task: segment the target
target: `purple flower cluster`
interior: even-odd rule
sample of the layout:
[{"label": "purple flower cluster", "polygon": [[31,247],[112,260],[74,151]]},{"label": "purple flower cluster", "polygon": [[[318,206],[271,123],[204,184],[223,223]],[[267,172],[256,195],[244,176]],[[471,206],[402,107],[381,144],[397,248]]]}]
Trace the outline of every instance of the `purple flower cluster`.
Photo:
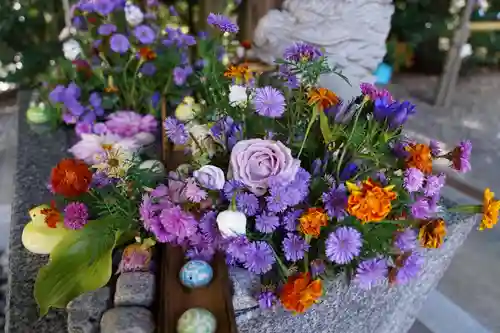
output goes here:
[{"label": "purple flower cluster", "polygon": [[210,129],[211,133],[216,140],[225,145],[230,151],[234,146],[242,137],[242,128],[240,124],[235,122],[231,117],[225,116],[217,121]]},{"label": "purple flower cluster", "polygon": [[288,208],[296,205],[305,200],[309,192],[309,186],[311,175],[304,169],[300,167],[293,181],[287,184],[283,184],[280,179],[270,179],[269,186],[269,195],[265,197],[267,204],[267,208],[269,211],[274,213],[283,212]]},{"label": "purple flower cluster", "polygon": [[352,261],[355,257],[359,255],[362,247],[362,240],[361,233],[355,229],[350,227],[340,227],[330,233],[325,243],[326,247],[326,255],[329,260],[337,264],[346,264]]},{"label": "purple flower cluster", "polygon": [[395,129],[403,125],[407,120],[410,116],[416,113],[415,106],[408,101],[398,102],[400,101],[392,101],[388,95],[383,97],[379,97],[374,100],[374,109],[373,114],[375,119],[380,122],[388,122],[388,124],[391,129]]},{"label": "purple flower cluster", "polygon": [[405,284],[409,282],[418,275],[424,262],[424,259],[420,253],[416,252],[412,252],[406,260],[404,261],[403,266],[398,269],[396,275],[396,284]]},{"label": "purple flower cluster", "polygon": [[[414,193],[418,192],[421,193],[410,206],[412,216],[417,219],[425,219],[429,218],[439,210],[438,203],[440,196],[440,192],[445,183],[445,174],[440,174],[438,175],[429,175],[423,180],[419,187]],[[416,185],[417,181],[415,181],[415,184],[411,184],[410,176],[405,176],[405,187],[408,191],[408,186]],[[407,172],[408,174],[413,171]]]},{"label": "purple flower cluster", "polygon": [[417,192],[421,190],[425,177],[423,173],[419,169],[415,168],[410,168],[406,170],[405,169],[404,177],[404,181],[403,185],[406,190],[410,193]]},{"label": "purple flower cluster", "polygon": [[278,216],[271,213],[264,213],[262,214],[257,216],[255,220],[256,221],[255,226],[255,228],[259,231],[263,233],[272,233],[280,224],[280,220]]},{"label": "purple flower cluster", "polygon": [[278,77],[285,81],[284,85],[290,89],[295,89],[299,87],[300,83],[298,78],[290,69],[287,65],[282,64],[279,67]]},{"label": "purple flower cluster", "polygon": [[380,258],[373,258],[361,262],[357,268],[356,273],[354,278],[354,282],[361,288],[367,290],[380,283],[387,277],[388,271],[388,264],[386,259]]},{"label": "purple flower cluster", "polygon": [[293,232],[297,230],[298,223],[298,219],[300,218],[303,213],[303,210],[299,209],[293,209],[288,212],[282,216],[282,220],[281,221],[283,226],[285,230]]},{"label": "purple flower cluster", "polygon": [[217,28],[221,31],[224,32],[232,33],[236,33],[240,30],[239,29],[238,25],[234,23],[227,17],[223,15],[219,14],[210,13],[207,18],[207,23]]},{"label": "purple flower cluster", "polygon": [[379,89],[372,84],[368,83],[361,83],[360,86],[361,91],[363,95],[367,96],[371,101],[374,101],[380,98],[383,99],[387,99],[389,103],[395,102],[392,96],[388,90],[384,89]]},{"label": "purple flower cluster", "polygon": [[164,126],[166,133],[167,137],[175,144],[180,145],[186,144],[188,140],[189,136],[187,131],[183,123],[182,123],[174,117],[168,117],[164,122]]},{"label": "purple flower cluster", "polygon": [[276,261],[273,250],[267,242],[261,241],[250,242],[244,235],[230,239],[225,245],[225,249],[227,256],[227,262],[230,264],[234,264],[238,263],[242,265],[251,272],[255,274],[263,274],[271,270],[273,265]]},{"label": "purple flower cluster", "polygon": [[113,11],[124,8],[125,2],[120,0],[80,0],[75,7],[75,8],[79,9],[84,12],[91,13],[96,13],[101,15],[106,16],[112,13]]},{"label": "purple flower cluster", "polygon": [[253,216],[257,214],[260,209],[259,204],[258,198],[252,193],[239,193],[236,197],[236,206],[238,210],[239,211],[243,213],[247,216]]},{"label": "purple flower cluster", "polygon": [[395,238],[394,245],[396,248],[402,252],[405,252],[413,250],[417,247],[417,234],[415,230],[411,228],[408,228],[404,230],[397,233]]},{"label": "purple flower cluster", "polygon": [[301,63],[301,62],[306,63],[313,61],[317,59],[322,56],[322,52],[316,47],[310,44],[302,42],[298,42],[290,46],[285,49],[283,56],[284,59],[290,62]]},{"label": "purple flower cluster", "polygon": [[64,224],[66,228],[70,229],[74,229],[74,230],[83,228],[88,222],[89,215],[87,207],[84,203],[76,202],[72,202],[67,205],[64,211]]},{"label": "purple flower cluster", "polygon": [[310,246],[303,237],[297,235],[292,233],[288,233],[286,238],[282,241],[283,249],[284,253],[287,260],[295,262],[299,260],[304,258],[305,252],[309,250]]},{"label": "purple flower cluster", "polygon": [[278,301],[276,294],[271,291],[265,291],[261,293],[260,294],[258,298],[259,307],[264,310],[272,309],[277,303]]},{"label": "purple flower cluster", "polygon": [[347,191],[344,185],[340,184],[338,187],[332,186],[330,191],[326,192],[322,194],[322,199],[325,208],[330,218],[335,218],[338,220],[342,220],[347,216],[346,207],[348,199]]},{"label": "purple flower cluster", "polygon": [[52,103],[61,103],[65,106],[65,110],[63,114],[63,121],[68,124],[75,124],[79,122],[92,123],[100,116],[104,116],[104,110],[102,107],[102,99],[100,94],[96,92],[90,94],[87,107],[82,104],[80,100],[81,96],[81,90],[75,83],[71,83],[66,87],[62,85],[58,85],[49,93],[49,98]]},{"label": "purple flower cluster", "polygon": [[193,70],[191,66],[178,66],[174,68],[173,73],[173,78],[174,82],[177,86],[181,86],[185,84],[187,79],[193,72]]},{"label": "purple flower cluster", "polygon": [[143,116],[133,111],[116,111],[109,115],[105,124],[108,130],[122,137],[132,137],[140,132],[155,133],[158,127],[158,122],[154,116],[150,115],[145,115]]},{"label": "purple flower cluster", "polygon": [[180,28],[175,29],[168,27],[165,30],[166,34],[166,38],[162,42],[162,44],[168,47],[173,46],[180,49],[184,49],[188,47],[196,44],[196,39],[191,35],[183,33]]},{"label": "purple flower cluster", "polygon": [[277,118],[282,116],[285,111],[285,98],[283,94],[277,89],[270,86],[255,89],[255,94],[253,99],[253,103],[256,111],[259,115],[272,118]]}]

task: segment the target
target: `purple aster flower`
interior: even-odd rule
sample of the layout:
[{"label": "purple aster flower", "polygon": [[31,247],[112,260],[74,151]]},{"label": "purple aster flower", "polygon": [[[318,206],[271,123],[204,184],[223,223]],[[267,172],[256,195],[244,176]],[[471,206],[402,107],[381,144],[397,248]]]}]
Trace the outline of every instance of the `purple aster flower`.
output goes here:
[{"label": "purple aster flower", "polygon": [[239,211],[243,213],[247,216],[254,216],[259,210],[259,203],[258,199],[254,194],[250,193],[239,193],[236,197],[236,205]]},{"label": "purple aster flower", "polygon": [[297,209],[298,210],[293,210],[285,214],[282,219],[282,223],[286,231],[296,231],[297,229],[298,224],[298,220],[303,213],[303,210]]},{"label": "purple aster flower", "polygon": [[175,118],[173,117],[169,117],[164,121],[164,126],[167,136],[173,143],[178,145],[182,145],[187,143],[189,137],[184,125]]},{"label": "purple aster flower", "polygon": [[451,156],[452,167],[456,170],[461,173],[465,173],[471,170],[471,166],[470,161],[472,149],[472,144],[470,140],[465,140],[460,142],[458,146],[448,155]]},{"label": "purple aster flower", "polygon": [[329,192],[322,193],[322,199],[325,208],[330,218],[335,218],[341,220],[347,216],[346,208],[348,199],[347,191],[346,190],[345,185],[341,184],[337,187],[332,187]]},{"label": "purple aster flower", "polygon": [[138,25],[134,30],[134,34],[137,39],[143,44],[150,44],[154,42],[156,37],[156,34],[154,30],[150,27],[146,25]]},{"label": "purple aster flower", "polygon": [[245,261],[247,253],[248,247],[250,246],[250,242],[248,240],[245,236],[239,236],[230,240],[230,241],[227,246],[226,253],[234,259],[242,263]]},{"label": "purple aster flower", "polygon": [[263,233],[271,233],[278,227],[280,222],[279,217],[273,214],[265,213],[261,214],[256,217],[256,222],[255,226],[257,230]]},{"label": "purple aster flower", "polygon": [[279,68],[278,77],[285,81],[284,85],[290,89],[294,89],[299,88],[300,84],[300,83],[297,77],[290,69],[287,65],[283,64],[279,66]]},{"label": "purple aster flower", "polygon": [[108,36],[116,32],[117,31],[117,27],[113,24],[103,24],[99,26],[98,31],[99,34],[104,36]]},{"label": "purple aster flower", "polygon": [[259,307],[264,310],[272,309],[276,304],[278,302],[278,298],[277,297],[273,292],[269,291],[265,291],[261,293],[260,294],[258,298]]},{"label": "purple aster flower", "polygon": [[403,266],[397,270],[396,279],[397,284],[405,284],[409,282],[418,275],[419,272],[424,263],[424,259],[420,253],[416,252],[412,252],[410,256],[405,260]]},{"label": "purple aster flower", "polygon": [[415,168],[410,168],[404,171],[404,187],[409,193],[418,192],[422,187],[424,180],[425,177],[423,173],[419,169]]},{"label": "purple aster flower", "polygon": [[214,26],[223,32],[236,33],[239,31],[239,26],[234,23],[227,17],[223,15],[219,14],[210,13],[208,16],[207,21],[208,24]]},{"label": "purple aster flower", "polygon": [[271,270],[273,265],[276,260],[272,249],[269,244],[263,241],[257,241],[249,244],[246,249],[247,251],[245,259],[243,264],[245,268],[252,272],[256,274],[263,274]]},{"label": "purple aster flower", "polygon": [[94,0],[93,3],[93,9],[100,14],[104,16],[109,15],[115,8],[115,1],[111,0]]},{"label": "purple aster flower", "polygon": [[121,34],[114,34],[110,39],[110,47],[114,52],[123,54],[124,53],[128,51],[130,47],[130,43],[127,37]]},{"label": "purple aster flower", "polygon": [[144,229],[148,231],[151,231],[153,220],[157,218],[156,216],[155,207],[152,200],[151,196],[147,193],[144,193],[142,197],[142,201],[140,206],[139,207],[139,212],[140,218],[143,224]]},{"label": "purple aster flower", "polygon": [[433,213],[430,206],[429,207],[429,202],[428,198],[424,197],[420,197],[415,200],[415,201],[411,206],[411,213],[414,218],[419,219],[424,219],[429,218],[432,213]]},{"label": "purple aster flower", "polygon": [[231,201],[235,193],[236,193],[244,189],[244,185],[241,181],[237,180],[228,180],[224,185],[223,189],[224,195],[225,196],[227,200]]},{"label": "purple aster flower", "polygon": [[415,230],[411,228],[408,228],[404,230],[397,233],[396,236],[394,243],[395,247],[399,249],[400,251],[405,252],[410,251],[416,248],[417,244],[417,234]]},{"label": "purple aster flower", "polygon": [[277,89],[270,86],[265,87],[256,89],[254,98],[253,103],[257,113],[260,115],[272,118],[277,118],[282,116],[285,111],[285,98],[281,92]]},{"label": "purple aster flower", "polygon": [[267,204],[267,209],[272,212],[283,212],[289,207],[295,206],[301,202],[307,197],[309,190],[310,175],[304,168],[299,168],[294,180],[287,184],[282,184],[282,180],[278,177],[271,178],[269,181],[269,195],[265,197]]},{"label": "purple aster flower", "polygon": [[65,208],[64,213],[64,225],[66,228],[75,230],[83,228],[88,222],[89,216],[87,206],[83,203],[77,202],[73,202],[68,204]]},{"label": "purple aster flower", "polygon": [[166,243],[171,243],[177,245],[184,245],[197,231],[198,222],[193,215],[185,211],[179,206],[174,206],[171,208],[163,209],[160,214],[160,218],[152,224],[151,229],[159,242]]},{"label": "purple aster flower", "polygon": [[430,142],[429,146],[431,150],[431,154],[433,157],[437,157],[441,154],[441,150],[439,144],[440,143],[436,140],[430,140]]},{"label": "purple aster flower", "polygon": [[445,183],[446,177],[444,173],[442,173],[438,175],[431,175],[427,177],[423,190],[424,190],[424,194],[429,197],[432,197],[439,194],[441,190]]},{"label": "purple aster flower", "polygon": [[325,243],[326,247],[326,257],[333,262],[339,264],[346,264],[352,261],[354,257],[359,255],[362,245],[362,240],[360,232],[353,228],[349,227],[340,227],[328,235],[328,238]]},{"label": "purple aster flower", "polygon": [[287,260],[295,262],[299,260],[304,258],[304,253],[310,249],[310,245],[306,243],[305,239],[297,235],[292,233],[288,233],[286,238],[284,239],[282,244],[285,256]]},{"label": "purple aster flower", "polygon": [[214,245],[210,238],[204,234],[198,233],[190,237],[191,248],[187,250],[186,255],[189,258],[193,260],[202,260],[208,262],[212,260],[216,250],[213,245]]},{"label": "purple aster flower", "polygon": [[183,85],[186,81],[190,73],[190,71],[185,68],[179,67],[175,67],[173,71],[173,73],[174,83],[179,86]]},{"label": "purple aster flower", "polygon": [[140,71],[143,75],[148,76],[153,76],[156,72],[156,67],[153,63],[149,62],[146,62],[141,66]]},{"label": "purple aster flower", "polygon": [[373,259],[365,260],[360,263],[356,270],[356,274],[354,278],[354,282],[361,288],[367,290],[380,283],[387,277],[388,271],[388,267],[387,260],[380,258],[375,258]]},{"label": "purple aster flower", "polygon": [[364,82],[360,84],[360,88],[363,95],[366,95],[370,97],[370,99],[374,100],[376,98],[371,98],[376,96],[377,89],[373,84],[369,83],[364,83]]},{"label": "purple aster flower", "polygon": [[107,175],[101,172],[95,172],[92,177],[91,186],[93,188],[102,188],[108,185],[114,184],[114,183],[118,181],[117,179],[108,177]]},{"label": "purple aster flower", "polygon": [[288,61],[295,62],[308,62],[313,61],[322,56],[322,52],[314,46],[303,42],[298,42],[286,48],[284,52],[283,58]]},{"label": "purple aster flower", "polygon": [[190,201],[195,203],[199,203],[205,199],[207,198],[208,194],[206,191],[199,187],[195,179],[196,178],[187,178],[186,183],[183,194]]},{"label": "purple aster flower", "polygon": [[320,259],[316,259],[312,261],[310,265],[311,273],[312,277],[315,278],[322,274],[326,271],[326,266],[324,260]]}]

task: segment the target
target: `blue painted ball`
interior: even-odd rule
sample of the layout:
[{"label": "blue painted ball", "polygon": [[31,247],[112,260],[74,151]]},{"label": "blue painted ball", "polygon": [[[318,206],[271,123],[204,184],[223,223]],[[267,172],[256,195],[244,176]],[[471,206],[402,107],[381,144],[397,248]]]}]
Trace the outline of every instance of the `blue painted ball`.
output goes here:
[{"label": "blue painted ball", "polygon": [[201,260],[192,260],[183,265],[180,271],[179,276],[181,283],[185,286],[189,288],[197,288],[207,286],[211,281],[213,277],[213,270],[211,266],[206,262]]}]

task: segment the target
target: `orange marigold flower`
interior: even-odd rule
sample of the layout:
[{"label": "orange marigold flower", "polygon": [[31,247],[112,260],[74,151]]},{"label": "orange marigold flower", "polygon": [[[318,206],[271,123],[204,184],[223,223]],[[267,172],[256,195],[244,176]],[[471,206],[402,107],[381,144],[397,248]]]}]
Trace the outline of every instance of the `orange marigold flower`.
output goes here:
[{"label": "orange marigold flower", "polygon": [[47,225],[48,227],[52,228],[56,228],[58,221],[59,223],[62,219],[61,215],[57,208],[56,209],[55,202],[51,200],[50,207],[51,208],[44,208],[39,212],[45,216],[44,221]]},{"label": "orange marigold flower", "polygon": [[315,105],[319,104],[323,110],[324,110],[339,103],[339,99],[337,95],[328,89],[324,88],[316,88],[309,91],[309,96],[308,105]]},{"label": "orange marigold flower", "polygon": [[497,224],[499,216],[500,206],[500,200],[494,200],[495,193],[488,188],[486,188],[484,192],[483,209],[483,215],[479,230],[490,229]]},{"label": "orange marigold flower", "polygon": [[321,231],[321,227],[326,226],[328,221],[328,217],[322,208],[309,208],[299,219],[300,224],[299,228],[301,232],[305,234],[316,238],[319,237]]},{"label": "orange marigold flower", "polygon": [[287,282],[283,287],[280,293],[280,299],[284,308],[295,313],[302,313],[314,304],[322,295],[322,283],[320,279],[312,280],[310,273],[299,273],[297,276],[289,277]]},{"label": "orange marigold flower", "polygon": [[418,237],[420,241],[421,246],[425,248],[439,248],[442,244],[446,235],[446,228],[445,221],[439,218],[437,219],[426,220],[421,222]]},{"label": "orange marigold flower", "polygon": [[157,55],[151,48],[147,47],[141,47],[139,50],[139,56],[144,60],[152,60],[156,59]]},{"label": "orange marigold flower", "polygon": [[432,174],[432,160],[431,149],[428,145],[424,144],[411,144],[405,148],[408,151],[409,155],[406,161],[406,167],[409,168],[413,167],[418,169],[426,174]]},{"label": "orange marigold flower", "polygon": [[224,74],[224,76],[230,78],[234,79],[236,84],[243,84],[248,82],[253,76],[253,75],[248,66],[249,65],[241,64],[243,65],[233,66],[231,65],[228,69]]},{"label": "orange marigold flower", "polygon": [[397,198],[397,194],[393,191],[394,185],[383,187],[373,182],[371,178],[369,178],[365,181],[363,181],[361,188],[352,183],[346,182],[350,193],[348,200],[347,209],[348,213],[362,221],[362,223],[382,221],[390,213],[392,208],[391,201]]},{"label": "orange marigold flower", "polygon": [[62,159],[52,170],[50,182],[54,193],[62,195],[66,197],[74,197],[87,192],[89,188],[92,178],[92,174],[87,165],[82,160],[70,159]]}]

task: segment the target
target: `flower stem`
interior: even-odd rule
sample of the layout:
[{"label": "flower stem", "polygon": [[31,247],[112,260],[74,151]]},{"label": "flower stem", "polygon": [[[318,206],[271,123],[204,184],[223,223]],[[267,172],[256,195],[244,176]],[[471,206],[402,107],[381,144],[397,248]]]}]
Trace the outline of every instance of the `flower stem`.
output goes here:
[{"label": "flower stem", "polygon": [[[309,270],[309,264],[308,251],[305,251],[304,256],[304,271],[306,274]],[[311,240],[311,235],[306,235],[305,238],[306,243],[309,245]]]},{"label": "flower stem", "polygon": [[305,135],[299,152],[297,158],[299,158],[302,152],[304,147],[310,131],[313,125],[316,120],[318,112],[317,108],[315,107],[313,110]]}]

